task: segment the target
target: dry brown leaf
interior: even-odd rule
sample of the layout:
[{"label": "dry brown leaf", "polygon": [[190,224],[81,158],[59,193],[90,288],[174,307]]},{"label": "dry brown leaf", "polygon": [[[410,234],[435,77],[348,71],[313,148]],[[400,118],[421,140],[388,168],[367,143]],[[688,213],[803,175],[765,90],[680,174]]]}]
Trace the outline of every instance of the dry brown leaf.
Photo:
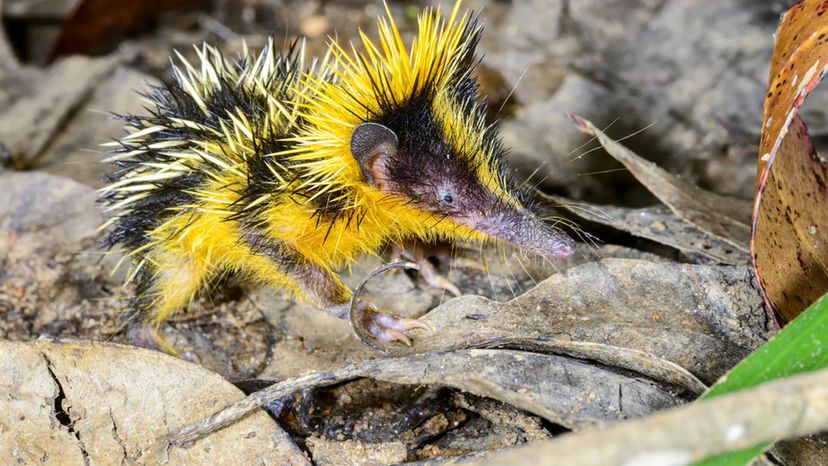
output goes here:
[{"label": "dry brown leaf", "polygon": [[406,357],[398,364],[370,373],[371,377],[396,383],[417,384],[427,383],[451,386],[471,393],[496,399],[541,416],[550,421],[574,430],[579,430],[646,414],[682,403],[683,399],[663,387],[640,378],[632,377],[568,357],[509,350],[463,350],[447,353],[430,353]]},{"label": "dry brown leaf", "polygon": [[733,246],[688,223],[677,216],[665,206],[661,205],[637,209],[604,205],[600,206],[550,195],[539,193],[539,198],[557,208],[562,208],[584,219],[612,227],[674,248],[689,254],[697,254],[721,263],[734,265],[747,264],[750,256],[743,250]]},{"label": "dry brown leaf", "polygon": [[588,121],[573,115],[572,119],[580,130],[596,137],[608,153],[625,166],[635,178],[646,187],[678,216],[694,227],[707,233],[717,240],[726,242],[734,249],[744,254],[748,253],[748,244],[750,229],[748,221],[750,209],[749,202],[730,197],[720,195],[704,190],[673,175],[641,157],[609,137]]},{"label": "dry brown leaf", "polygon": [[818,85],[828,68],[828,4],[821,0],[803,0],[782,15],[777,33],[767,93],[764,106],[762,133],[759,151],[751,244],[755,272],[770,310],[778,312],[783,323],[792,319],[828,290],[828,222],[824,213],[828,207],[828,166],[817,155],[805,124],[796,114],[807,95]]},{"label": "dry brown leaf", "polygon": [[40,340],[28,343],[0,342],[0,426],[0,456],[12,463],[95,464],[137,463],[148,464],[311,464],[284,431],[263,412],[255,413],[233,426],[187,448],[170,447],[165,440],[168,434],[228,403],[244,397],[241,392],[220,377],[197,366],[158,352],[114,344]]},{"label": "dry brown leaf", "polygon": [[[258,377],[274,380],[281,380],[294,377],[312,370],[332,370],[347,363],[376,358],[378,354],[355,337],[348,321],[331,317],[308,304],[295,302],[272,290],[262,289],[251,293],[249,297],[275,331],[271,363]],[[491,247],[485,248],[477,254],[469,251],[463,258],[479,262],[477,266],[457,265],[450,267],[447,277],[467,294],[483,296],[494,301],[507,301],[527,291],[552,274],[605,258],[631,258],[658,261],[663,259],[651,254],[614,245],[604,245],[597,248],[584,247],[568,259],[551,264],[532,260],[517,252]],[[378,276],[366,285],[363,297],[390,314],[412,318],[421,316],[450,299],[448,295],[423,283],[417,274],[396,273]],[[360,280],[383,262],[378,258],[365,258],[354,265],[350,273],[343,274],[343,280],[352,289],[359,285]]]},{"label": "dry brown leaf", "polygon": [[[748,267],[702,266],[620,259],[609,259],[599,262],[586,264],[555,275],[512,301],[500,303],[476,296],[465,296],[454,299],[433,310],[421,319],[437,330],[432,333],[416,330],[413,347],[396,347],[396,353],[443,351],[453,348],[497,344],[518,340],[527,343],[540,341],[550,348],[587,358],[595,357],[609,364],[646,374],[655,379],[678,384],[690,390],[698,386],[687,380],[686,370],[705,383],[711,383],[766,340],[768,322],[759,295],[751,285]],[[684,369],[678,370],[664,362],[669,362]]]},{"label": "dry brown leaf", "polygon": [[[462,348],[509,344],[537,351],[569,354],[644,374],[653,379],[677,385],[694,392],[705,389],[700,382],[711,383],[765,340],[768,322],[758,292],[752,287],[748,267],[702,266],[640,260],[609,259],[573,267],[544,280],[531,290],[507,302],[499,302],[479,296],[465,296],[447,301],[421,318],[436,330],[413,332],[413,347],[395,345],[388,348],[396,355],[445,351]],[[263,376],[293,377],[309,369],[332,369],[348,362],[372,357],[372,352],[354,338],[347,322],[331,319],[315,310],[292,307],[281,301],[263,299],[256,303],[267,313],[273,311],[282,317],[273,325],[284,326],[295,336],[284,339],[274,351],[274,366],[264,371]],[[400,274],[376,277],[386,296],[376,291],[370,297],[375,302],[399,301],[405,309],[407,302],[423,298],[424,294],[415,293],[407,275]],[[395,307],[393,313],[408,316]]]}]

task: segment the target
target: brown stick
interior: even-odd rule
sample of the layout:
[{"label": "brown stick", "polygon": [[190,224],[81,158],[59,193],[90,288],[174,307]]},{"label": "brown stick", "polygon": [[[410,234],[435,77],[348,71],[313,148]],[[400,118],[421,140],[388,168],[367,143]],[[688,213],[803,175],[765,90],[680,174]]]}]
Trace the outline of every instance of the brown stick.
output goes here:
[{"label": "brown stick", "polygon": [[[174,446],[187,446],[196,440],[210,433],[220,429],[238,420],[265,405],[276,401],[299,390],[309,387],[327,386],[357,377],[363,374],[353,365],[347,365],[335,371],[324,371],[314,372],[298,377],[277,383],[250,395],[204,419],[182,429],[170,438],[169,443]],[[371,364],[361,364],[363,370]]]}]

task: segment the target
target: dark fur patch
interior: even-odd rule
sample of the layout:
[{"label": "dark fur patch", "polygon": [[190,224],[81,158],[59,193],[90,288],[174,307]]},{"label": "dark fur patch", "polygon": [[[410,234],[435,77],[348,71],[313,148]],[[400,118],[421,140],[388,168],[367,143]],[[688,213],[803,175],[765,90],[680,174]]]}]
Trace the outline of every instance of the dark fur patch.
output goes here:
[{"label": "dark fur patch", "polygon": [[383,123],[396,132],[400,141],[397,153],[388,164],[389,186],[411,199],[416,205],[438,217],[449,217],[468,212],[484,212],[490,209],[495,199],[477,176],[478,164],[489,163],[478,155],[463,154],[454,141],[447,140],[430,108],[425,106],[428,102],[416,102],[391,118],[385,117]]}]

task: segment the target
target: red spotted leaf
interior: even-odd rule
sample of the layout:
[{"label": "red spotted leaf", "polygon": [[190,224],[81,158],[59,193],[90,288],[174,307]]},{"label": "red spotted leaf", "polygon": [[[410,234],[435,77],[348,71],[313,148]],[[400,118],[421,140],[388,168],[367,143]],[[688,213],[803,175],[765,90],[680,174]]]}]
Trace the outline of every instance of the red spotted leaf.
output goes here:
[{"label": "red spotted leaf", "polygon": [[828,67],[828,0],[803,0],[783,14],[777,32],[768,89],[764,105],[751,239],[754,270],[768,307],[783,324],[792,319],[828,290],[828,194],[826,190],[828,167],[817,155],[804,122],[796,115],[806,96],[819,84]]}]

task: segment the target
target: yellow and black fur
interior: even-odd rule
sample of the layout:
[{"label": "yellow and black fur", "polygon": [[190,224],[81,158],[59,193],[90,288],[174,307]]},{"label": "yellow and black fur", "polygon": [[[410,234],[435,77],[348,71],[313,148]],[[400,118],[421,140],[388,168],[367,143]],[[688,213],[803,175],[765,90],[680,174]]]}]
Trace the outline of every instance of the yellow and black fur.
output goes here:
[{"label": "yellow and black fur", "polygon": [[[567,257],[575,244],[533,216],[506,176],[497,126],[485,123],[485,105],[472,74],[477,60],[474,51],[481,30],[474,18],[460,12],[459,1],[446,19],[438,10],[427,10],[419,17],[417,38],[406,47],[392,18],[379,20],[379,44],[362,34],[363,51],[347,51],[332,41],[328,59],[307,67],[299,47],[279,56],[271,44],[255,57],[246,52],[238,61],[229,61],[211,47],[203,46],[197,68],[180,59],[183,68],[173,67],[173,80],[146,95],[154,107],[148,116],[126,116],[129,134],[119,141],[110,160],[117,166],[102,196],[112,217],[108,243],[123,245],[134,262],[139,290],[136,303],[158,323],[188,303],[201,288],[219,273],[237,273],[259,284],[283,287],[334,315],[344,317],[351,294],[334,272],[364,253],[376,253],[383,245],[412,239],[470,241],[497,239],[547,258]],[[406,340],[403,332],[420,324],[369,311],[366,327],[379,340]]]}]

